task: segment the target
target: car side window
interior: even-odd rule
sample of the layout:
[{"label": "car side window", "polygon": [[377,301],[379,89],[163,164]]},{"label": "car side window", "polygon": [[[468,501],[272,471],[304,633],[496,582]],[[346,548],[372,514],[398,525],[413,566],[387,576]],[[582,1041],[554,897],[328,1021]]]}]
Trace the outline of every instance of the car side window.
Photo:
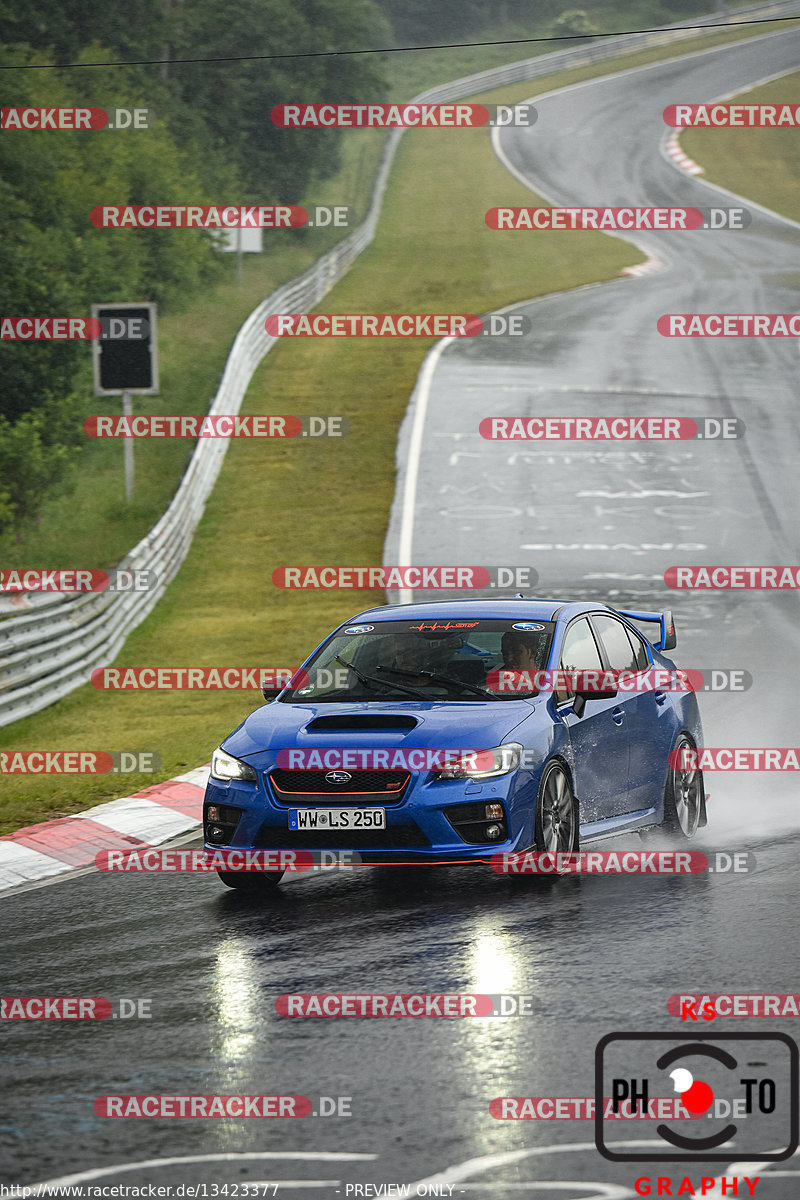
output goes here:
[{"label": "car side window", "polygon": [[[562,647],[560,665],[563,670],[570,671],[603,670],[599,652],[591,629],[588,622],[584,617],[573,622],[567,630]],[[557,705],[569,701],[573,694],[567,689],[555,689],[555,698]]]},{"label": "car side window", "polygon": [[634,651],[625,628],[622,623],[615,618],[604,615],[593,615],[593,623],[601,639],[609,661],[609,665],[612,670],[629,671],[635,671],[639,669]]},{"label": "car side window", "polygon": [[625,631],[630,641],[634,651],[636,665],[636,669],[640,671],[648,670],[650,667],[650,660],[647,649],[643,640],[638,634],[626,626]]}]

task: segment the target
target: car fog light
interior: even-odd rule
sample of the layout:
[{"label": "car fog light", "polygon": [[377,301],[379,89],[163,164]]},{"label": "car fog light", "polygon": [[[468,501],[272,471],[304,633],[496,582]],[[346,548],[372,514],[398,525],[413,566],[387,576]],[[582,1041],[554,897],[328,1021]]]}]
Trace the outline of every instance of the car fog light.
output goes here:
[{"label": "car fog light", "polygon": [[486,828],[485,834],[488,840],[496,840],[502,836],[502,831],[499,825],[491,825]]},{"label": "car fog light", "polygon": [[504,814],[502,805],[497,803],[493,804],[486,804],[485,809],[485,817],[488,819],[502,819]]},{"label": "car fog light", "polygon": [[219,841],[224,839],[225,835],[225,831],[218,825],[211,825],[208,829],[207,837],[209,841]]}]

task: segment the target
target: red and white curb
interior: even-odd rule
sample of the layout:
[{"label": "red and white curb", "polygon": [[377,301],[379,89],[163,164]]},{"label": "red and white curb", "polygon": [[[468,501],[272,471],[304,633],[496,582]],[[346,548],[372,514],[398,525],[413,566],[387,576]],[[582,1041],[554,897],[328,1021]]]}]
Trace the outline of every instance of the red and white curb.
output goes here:
[{"label": "red and white curb", "polygon": [[679,138],[680,130],[676,128],[668,136],[664,149],[667,156],[681,169],[692,175],[701,175],[705,173],[704,168],[689,158],[680,147]]},{"label": "red and white curb", "polygon": [[651,275],[662,271],[665,267],[665,262],[652,254],[645,262],[627,267],[621,269],[620,274],[627,275],[635,277]]},{"label": "red and white curb", "polygon": [[202,801],[209,774],[209,764],[175,778],[152,786],[130,796],[102,804],[76,814],[23,828],[0,838],[0,891],[93,865],[98,851],[158,844],[198,828],[202,823]]}]

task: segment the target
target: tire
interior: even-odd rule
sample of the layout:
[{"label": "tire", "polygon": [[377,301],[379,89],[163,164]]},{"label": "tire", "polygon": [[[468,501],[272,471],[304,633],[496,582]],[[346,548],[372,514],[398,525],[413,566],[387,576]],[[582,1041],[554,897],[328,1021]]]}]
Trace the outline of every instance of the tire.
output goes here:
[{"label": "tire", "polygon": [[279,884],[285,872],[281,871],[264,872],[232,871],[226,871],[218,870],[217,873],[223,884],[230,888],[253,893],[262,893],[271,891]]},{"label": "tire", "polygon": [[540,781],[535,820],[535,849],[539,851],[562,852],[577,851],[579,843],[579,827],[577,806],[567,771],[558,760],[552,760],[546,767]]},{"label": "tire", "polygon": [[[685,841],[691,840],[697,831],[704,805],[704,786],[702,772],[699,768],[688,770],[670,766],[665,788],[664,809],[664,819],[659,829],[674,839]],[[673,749],[673,754],[683,749],[696,749],[695,744],[689,735],[684,733],[679,736]]]}]

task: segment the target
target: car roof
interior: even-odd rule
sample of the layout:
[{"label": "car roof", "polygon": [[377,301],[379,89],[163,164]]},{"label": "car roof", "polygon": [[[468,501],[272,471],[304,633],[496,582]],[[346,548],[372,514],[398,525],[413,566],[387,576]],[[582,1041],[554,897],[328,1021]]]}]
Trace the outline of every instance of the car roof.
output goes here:
[{"label": "car roof", "polygon": [[615,611],[603,604],[554,599],[528,598],[495,599],[490,597],[457,600],[429,601],[398,605],[385,605],[361,611],[342,624],[349,624],[355,621],[386,621],[402,619],[435,618],[457,619],[466,617],[494,619],[515,618],[553,621],[558,614],[567,619],[584,612]]}]

